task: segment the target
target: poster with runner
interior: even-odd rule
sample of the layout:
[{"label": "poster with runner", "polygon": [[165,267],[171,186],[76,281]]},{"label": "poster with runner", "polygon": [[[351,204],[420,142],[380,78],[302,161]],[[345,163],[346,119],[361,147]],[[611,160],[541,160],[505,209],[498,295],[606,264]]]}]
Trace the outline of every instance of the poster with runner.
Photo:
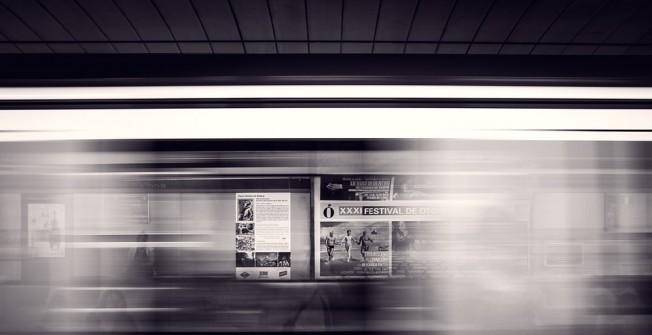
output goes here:
[{"label": "poster with runner", "polygon": [[291,276],[291,240],[290,193],[236,193],[235,216],[236,278],[240,280],[289,280]]},{"label": "poster with runner", "polygon": [[507,193],[452,192],[440,185],[441,180],[434,176],[323,176],[315,179],[319,189],[314,190],[315,207],[314,216],[314,266],[316,279],[371,278],[396,277],[400,278],[433,277],[459,278],[469,276],[479,276],[497,272],[517,275],[527,273],[528,263],[527,229],[530,212],[530,199],[527,194]]}]

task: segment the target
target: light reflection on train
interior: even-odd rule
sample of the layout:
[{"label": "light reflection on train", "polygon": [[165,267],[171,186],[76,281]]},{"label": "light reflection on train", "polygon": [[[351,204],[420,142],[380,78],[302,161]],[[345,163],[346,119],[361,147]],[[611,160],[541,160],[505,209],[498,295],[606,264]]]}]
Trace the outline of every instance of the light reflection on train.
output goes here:
[{"label": "light reflection on train", "polygon": [[[438,331],[449,333],[472,331],[567,333],[640,333],[650,328],[652,249],[649,245],[652,222],[646,143],[582,142],[490,142],[438,140],[388,144],[380,141],[341,145],[347,150],[334,150],[335,145],[317,141],[299,149],[288,143],[260,142],[249,150],[229,150],[230,143],[217,141],[187,144],[135,143],[14,143],[1,145],[0,246],[0,332],[90,331],[209,331],[213,332],[272,331]],[[395,199],[436,204],[443,214],[431,219],[398,219],[387,222],[392,257],[389,278],[329,278],[326,274],[347,261],[360,261],[360,245],[350,255],[342,242],[329,246],[314,216],[319,207],[317,176],[392,176]],[[235,224],[235,194],[241,192],[290,193],[292,257],[282,261],[291,267],[290,280],[237,280],[235,235],[256,226]],[[341,241],[354,224],[345,222],[340,230],[325,225]],[[374,239],[382,230],[373,227],[369,235]]]}]

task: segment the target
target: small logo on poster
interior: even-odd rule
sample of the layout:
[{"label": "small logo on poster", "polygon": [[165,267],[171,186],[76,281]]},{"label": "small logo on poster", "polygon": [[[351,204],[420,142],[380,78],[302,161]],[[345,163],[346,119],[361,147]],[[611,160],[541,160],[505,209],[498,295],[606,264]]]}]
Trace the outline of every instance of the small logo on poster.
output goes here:
[{"label": "small logo on poster", "polygon": [[323,213],[326,218],[332,218],[334,216],[335,212],[335,211],[331,206],[331,204],[328,204],[327,208],[324,209]]},{"label": "small logo on poster", "polygon": [[259,277],[257,278],[262,279],[267,279],[268,277],[268,271],[260,271],[259,273]]},{"label": "small logo on poster", "polygon": [[282,277],[287,276],[288,272],[289,271],[280,271],[279,273],[279,277]]},{"label": "small logo on poster", "polygon": [[240,275],[241,277],[246,278],[250,276],[250,274],[246,272],[242,272]]}]

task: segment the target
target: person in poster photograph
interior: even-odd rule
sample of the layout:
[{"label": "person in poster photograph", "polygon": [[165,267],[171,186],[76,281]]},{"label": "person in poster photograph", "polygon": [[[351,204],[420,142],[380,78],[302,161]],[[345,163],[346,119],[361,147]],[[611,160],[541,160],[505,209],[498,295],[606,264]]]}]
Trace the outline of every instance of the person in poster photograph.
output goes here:
[{"label": "person in poster photograph", "polygon": [[333,257],[333,253],[335,246],[336,243],[335,238],[333,234],[333,230],[325,237],[326,248],[328,256],[328,261],[332,261]]},{"label": "person in poster photograph", "polygon": [[[319,256],[321,277],[336,276],[389,275],[390,233],[389,222],[321,222],[320,227],[320,249]],[[331,231],[332,233],[333,247],[329,248],[327,240],[331,240]],[[352,249],[360,246],[360,253],[353,253]]]},{"label": "person in poster photograph", "polygon": [[279,258],[278,265],[280,267],[290,267],[291,265],[291,263],[290,252],[282,252],[278,253],[278,260]]},{"label": "person in poster photograph", "polygon": [[254,221],[253,199],[238,199],[238,221]]},{"label": "person in poster photograph", "polygon": [[353,246],[353,241],[354,243],[353,237],[351,234],[351,230],[347,230],[347,233],[343,238],[341,242],[344,246],[346,251],[347,251],[347,262],[351,262],[351,253]]}]

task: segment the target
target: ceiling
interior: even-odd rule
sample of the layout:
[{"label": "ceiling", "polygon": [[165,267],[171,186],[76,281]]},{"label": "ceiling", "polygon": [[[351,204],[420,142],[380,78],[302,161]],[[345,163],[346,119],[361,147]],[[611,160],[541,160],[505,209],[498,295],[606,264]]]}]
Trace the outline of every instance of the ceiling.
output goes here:
[{"label": "ceiling", "polygon": [[584,55],[652,55],[652,0],[104,0],[0,0],[0,53],[39,53],[146,54],[150,53],[219,54],[327,54],[331,53],[440,54]]}]

